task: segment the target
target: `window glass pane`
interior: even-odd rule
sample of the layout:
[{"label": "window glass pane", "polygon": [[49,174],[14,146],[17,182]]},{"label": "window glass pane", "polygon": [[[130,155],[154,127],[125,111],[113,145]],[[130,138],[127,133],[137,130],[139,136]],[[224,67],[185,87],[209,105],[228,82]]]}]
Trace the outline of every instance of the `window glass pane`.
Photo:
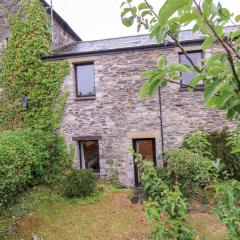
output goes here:
[{"label": "window glass pane", "polygon": [[94,65],[92,64],[88,64],[84,65],[80,65],[76,66],[77,88],[77,95],[80,96],[86,96],[95,95],[95,84],[94,69]]},{"label": "window glass pane", "polygon": [[[197,76],[197,73],[181,73],[181,80],[183,84],[189,85],[192,79]],[[196,52],[192,53],[188,53],[188,56],[191,58],[195,65],[201,66],[201,64],[202,52]],[[180,56],[180,62],[181,64],[185,64],[193,68],[191,64],[184,54],[181,53]],[[202,85],[203,83],[204,82],[199,82],[199,85]]]},{"label": "window glass pane", "polygon": [[81,168],[88,168],[92,169],[97,172],[101,171],[100,170],[99,157],[99,146],[98,141],[81,141],[80,144],[80,152]]}]

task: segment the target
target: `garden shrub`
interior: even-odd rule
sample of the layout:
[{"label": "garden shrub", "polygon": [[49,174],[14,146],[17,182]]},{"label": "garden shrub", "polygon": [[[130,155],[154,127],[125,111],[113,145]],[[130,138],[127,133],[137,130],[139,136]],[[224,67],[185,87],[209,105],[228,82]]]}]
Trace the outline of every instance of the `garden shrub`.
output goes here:
[{"label": "garden shrub", "polygon": [[172,177],[174,181],[177,181],[181,186],[181,190],[186,196],[190,196],[198,192],[202,188],[208,185],[211,178],[211,174],[212,164],[208,158],[201,157],[197,154],[190,151],[186,149],[173,149],[166,153],[167,167],[168,175]]},{"label": "garden shrub", "polygon": [[220,132],[213,132],[209,133],[208,137],[208,141],[211,143],[212,147],[212,152],[214,156],[215,159],[221,159],[221,163],[225,164],[224,165],[224,168],[227,172],[231,176],[236,179],[240,179],[240,154],[236,152],[235,154],[233,151],[234,145],[238,143],[237,142],[235,138],[235,132],[232,133],[226,130],[224,130]]},{"label": "garden shrub", "polygon": [[220,175],[221,175],[222,179],[226,174],[223,173],[225,172],[231,177],[236,179],[240,179],[240,153],[234,151],[235,145],[239,146],[237,139],[237,131],[231,132],[226,129],[218,132],[207,132],[199,131],[191,135],[187,136],[183,144],[183,147],[188,149],[203,156],[210,158],[214,160],[220,160],[220,162],[223,167]]},{"label": "garden shrub", "polygon": [[145,207],[147,218],[151,221],[154,231],[150,238],[150,239],[154,240],[165,239],[179,239],[192,240],[199,239],[196,235],[194,231],[191,227],[186,221],[187,211],[187,204],[178,186],[177,185],[170,187],[158,176],[159,172],[153,165],[152,161],[141,161],[138,165],[139,169],[144,173],[141,176],[141,180],[143,187],[145,191],[148,195],[148,199],[145,203]]},{"label": "garden shrub", "polygon": [[13,203],[17,198],[19,194],[23,192],[26,188],[43,183],[49,183],[52,179],[52,172],[53,166],[58,164],[63,167],[63,163],[66,157],[66,148],[63,140],[54,134],[47,133],[40,130],[33,131],[31,130],[22,130],[20,129],[15,131],[5,131],[0,134],[0,166],[1,164],[0,173],[0,206]]},{"label": "garden shrub", "polygon": [[62,184],[63,190],[63,194],[68,197],[70,198],[81,197],[85,197],[90,195],[94,192],[96,185],[96,177],[93,171],[92,170],[84,169],[72,169],[71,171],[64,176]]},{"label": "garden shrub", "polygon": [[228,230],[228,235],[226,239],[231,240],[236,240],[240,239],[240,182],[239,182],[235,180],[229,180],[231,181],[227,181],[215,184],[214,187],[216,191],[216,197],[217,203],[214,212],[217,218],[224,224],[225,224]]},{"label": "garden shrub", "polygon": [[138,167],[143,173],[141,176],[141,182],[147,199],[154,199],[154,201],[159,202],[161,202],[161,195],[162,193],[167,187],[166,183],[163,180],[159,175],[158,169],[155,167],[154,166],[152,161],[141,161],[138,163]]},{"label": "garden shrub", "polygon": [[211,144],[208,140],[207,138],[209,134],[203,131],[197,131],[196,133],[186,136],[185,140],[183,145],[184,145],[185,148],[190,150],[195,153],[203,157],[206,157],[212,159]]}]

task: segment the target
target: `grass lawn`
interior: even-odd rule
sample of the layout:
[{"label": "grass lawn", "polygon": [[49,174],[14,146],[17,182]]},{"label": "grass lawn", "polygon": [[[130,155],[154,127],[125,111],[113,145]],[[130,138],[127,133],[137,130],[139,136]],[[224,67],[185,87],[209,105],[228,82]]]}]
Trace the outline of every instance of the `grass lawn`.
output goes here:
[{"label": "grass lawn", "polygon": [[[9,234],[4,236],[0,234],[0,239],[17,240],[30,240],[33,235],[40,237],[44,240],[55,240],[59,239],[64,240],[125,240],[147,239],[151,231],[151,226],[147,224],[142,205],[132,205],[130,201],[130,190],[117,190],[110,186],[102,185],[103,191],[85,200],[69,200],[64,198],[44,187],[37,188],[24,196],[20,204],[11,211],[11,217],[0,218],[0,225],[5,226],[9,224],[13,226],[8,229]],[[190,214],[189,221],[200,235],[205,236],[206,240],[219,240],[224,239],[226,232],[225,228],[216,221],[211,215],[206,213],[202,214]],[[25,212],[25,216],[19,217]]]}]

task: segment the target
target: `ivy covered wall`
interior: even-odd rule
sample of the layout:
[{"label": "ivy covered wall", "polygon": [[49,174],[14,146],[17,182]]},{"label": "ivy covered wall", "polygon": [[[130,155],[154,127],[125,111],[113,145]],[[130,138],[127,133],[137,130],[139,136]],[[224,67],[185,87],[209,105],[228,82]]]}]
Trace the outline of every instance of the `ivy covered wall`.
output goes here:
[{"label": "ivy covered wall", "polygon": [[[2,59],[2,64],[0,74],[0,87],[2,90],[0,93],[0,130],[22,128],[43,129],[41,130],[52,131],[56,129],[61,118],[61,112],[66,95],[59,96],[61,85],[65,77],[69,71],[69,67],[68,63],[64,61],[50,62],[43,62],[40,57],[51,54],[51,41],[50,20],[39,0],[24,0],[22,7],[15,16],[11,16],[9,19],[10,30],[11,32],[6,51]],[[28,99],[28,107],[24,109],[21,103],[23,97]]]}]

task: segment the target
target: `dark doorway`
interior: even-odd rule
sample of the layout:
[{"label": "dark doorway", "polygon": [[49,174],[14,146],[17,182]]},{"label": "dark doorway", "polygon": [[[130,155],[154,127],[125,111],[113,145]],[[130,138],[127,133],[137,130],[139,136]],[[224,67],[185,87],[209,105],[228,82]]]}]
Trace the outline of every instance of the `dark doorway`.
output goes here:
[{"label": "dark doorway", "polygon": [[99,146],[98,141],[94,140],[89,140],[87,141],[81,141],[79,142],[80,152],[80,167],[83,169],[92,169],[97,172],[100,172],[99,155]]},{"label": "dark doorway", "polygon": [[[133,139],[133,147],[135,152],[142,155],[142,159],[145,160],[153,161],[155,166],[156,166],[156,150],[155,139]],[[135,182],[135,186],[140,186],[140,174],[141,174],[138,169],[137,166],[136,162],[134,161]]]}]

